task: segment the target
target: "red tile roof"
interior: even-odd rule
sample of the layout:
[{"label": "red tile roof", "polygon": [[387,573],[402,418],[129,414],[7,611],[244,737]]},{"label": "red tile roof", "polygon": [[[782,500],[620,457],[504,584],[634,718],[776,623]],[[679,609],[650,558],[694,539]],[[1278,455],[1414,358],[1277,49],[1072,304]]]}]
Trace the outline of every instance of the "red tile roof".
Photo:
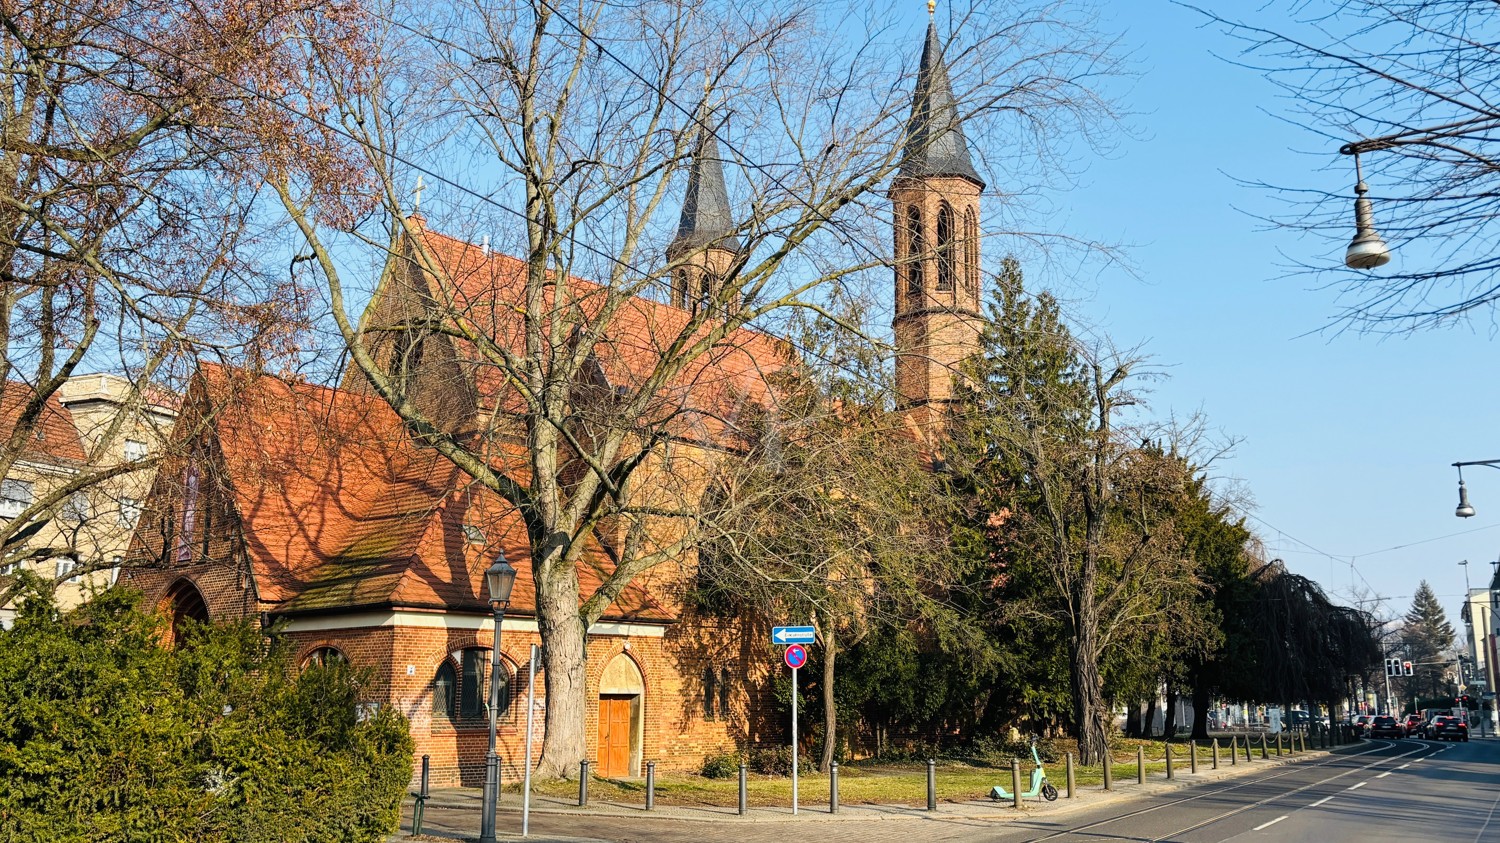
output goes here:
[{"label": "red tile roof", "polygon": [[[664,423],[676,436],[701,441],[717,441],[745,405],[768,403],[767,375],[788,364],[791,346],[783,340],[748,328],[737,328],[691,360],[658,393],[642,425]],[[413,217],[414,229],[420,242],[450,284],[436,285],[452,292],[434,291],[472,326],[510,349],[524,349],[525,263],[513,257],[487,251],[465,242],[427,230],[420,217]],[[717,324],[704,324],[688,335],[692,314],[680,308],[636,296],[623,299],[608,319],[593,355],[609,385],[635,391],[655,372],[663,356],[684,343],[704,338]],[[478,393],[488,406],[519,412],[525,404],[503,371],[471,348],[467,349]],[[577,277],[567,278],[565,298],[570,314],[588,326],[594,323],[609,304],[611,289]],[[547,311],[561,314],[555,285],[544,289]]]},{"label": "red tile roof", "polygon": [[[512,609],[526,615],[535,609],[525,529],[514,507],[467,477],[442,456],[411,441],[394,412],[378,397],[278,379],[217,366],[205,366],[200,374],[207,405],[215,408],[213,435],[223,462],[224,479],[241,524],[259,596],[283,612],[329,611],[374,606],[487,609],[482,575],[500,549],[518,570]],[[605,616],[618,619],[668,620],[669,616],[651,595],[639,588],[628,589]],[[601,547],[591,545],[579,566],[585,596],[599,583],[597,568],[608,572],[611,563]],[[469,540],[464,525],[477,527],[483,540]]]},{"label": "red tile roof", "polygon": [[[35,433],[22,449],[23,458],[41,458],[64,463],[84,463],[87,458],[86,450],[71,416],[59,401],[58,395],[54,393],[44,402]],[[6,437],[14,430],[25,406],[36,393],[29,385],[16,381],[8,381],[0,392],[0,428],[6,431]]]}]

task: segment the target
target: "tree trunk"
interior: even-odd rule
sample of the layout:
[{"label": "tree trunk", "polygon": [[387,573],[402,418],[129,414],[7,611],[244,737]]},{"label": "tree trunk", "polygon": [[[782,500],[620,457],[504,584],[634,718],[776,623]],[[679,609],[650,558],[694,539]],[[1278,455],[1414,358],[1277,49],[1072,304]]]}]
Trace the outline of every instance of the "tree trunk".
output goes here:
[{"label": "tree trunk", "polygon": [[[586,636],[580,616],[577,580],[559,564],[540,564],[534,570],[540,571],[536,581],[537,618],[541,640],[546,643],[543,652],[546,704],[543,748],[534,773],[539,778],[568,778],[577,774],[579,762],[587,758],[586,731]],[[558,548],[555,559],[562,556]]]},{"label": "tree trunk", "polygon": [[1153,696],[1149,699],[1143,720],[1141,737],[1147,739],[1153,738],[1155,731],[1155,722],[1159,707],[1159,694]]},{"label": "tree trunk", "polygon": [[1083,765],[1099,764],[1108,751],[1107,707],[1102,696],[1102,681],[1098,667],[1098,634],[1094,614],[1094,607],[1091,602],[1081,608],[1079,625],[1074,633],[1072,644],[1071,674],[1074,705],[1074,715],[1079,741],[1079,758]]},{"label": "tree trunk", "polygon": [[1128,707],[1124,729],[1126,736],[1134,738],[1143,737],[1143,718],[1144,702],[1137,701],[1132,703]]},{"label": "tree trunk", "polygon": [[1192,693],[1192,703],[1194,714],[1191,738],[1198,740],[1209,740],[1208,728],[1209,712],[1211,702],[1211,697],[1208,687],[1200,682],[1194,686]]},{"label": "tree trunk", "polygon": [[1169,689],[1166,694],[1165,699],[1163,738],[1169,741],[1176,736],[1178,721],[1177,715],[1179,696],[1177,692]]},{"label": "tree trunk", "polygon": [[837,709],[834,690],[835,670],[835,662],[837,653],[836,640],[832,624],[824,623],[822,630],[824,650],[822,673],[824,721],[824,743],[819,768],[819,772],[826,772],[834,759],[837,736]]}]

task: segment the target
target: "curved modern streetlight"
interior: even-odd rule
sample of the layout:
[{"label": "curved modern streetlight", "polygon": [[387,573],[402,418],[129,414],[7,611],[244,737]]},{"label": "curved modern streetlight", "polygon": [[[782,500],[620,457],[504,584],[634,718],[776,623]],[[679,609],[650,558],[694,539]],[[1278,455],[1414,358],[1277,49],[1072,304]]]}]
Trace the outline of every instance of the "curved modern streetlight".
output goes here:
[{"label": "curved modern streetlight", "polygon": [[479,843],[495,843],[495,827],[499,782],[499,761],[497,753],[497,720],[499,701],[499,684],[501,631],[504,615],[510,601],[517,570],[507,562],[502,549],[496,560],[486,571],[486,587],[493,615],[494,629],[489,691],[489,737]]}]

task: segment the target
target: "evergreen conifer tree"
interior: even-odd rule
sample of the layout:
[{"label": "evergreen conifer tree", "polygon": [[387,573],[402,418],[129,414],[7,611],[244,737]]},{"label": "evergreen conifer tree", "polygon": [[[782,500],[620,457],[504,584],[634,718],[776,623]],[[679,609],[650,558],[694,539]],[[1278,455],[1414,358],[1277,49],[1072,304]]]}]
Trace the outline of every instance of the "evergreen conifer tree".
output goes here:
[{"label": "evergreen conifer tree", "polygon": [[1402,689],[1408,699],[1447,696],[1452,692],[1448,675],[1449,660],[1455,641],[1455,631],[1430,585],[1423,579],[1414,595],[1412,607],[1405,615],[1401,641],[1405,644],[1405,659],[1413,662],[1413,675],[1402,682]]}]

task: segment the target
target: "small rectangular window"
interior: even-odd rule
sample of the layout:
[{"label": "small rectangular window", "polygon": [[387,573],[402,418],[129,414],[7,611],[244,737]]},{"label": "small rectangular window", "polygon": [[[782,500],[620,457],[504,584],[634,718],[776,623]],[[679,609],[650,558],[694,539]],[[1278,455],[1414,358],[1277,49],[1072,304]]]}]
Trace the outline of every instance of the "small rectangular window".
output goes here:
[{"label": "small rectangular window", "polygon": [[77,523],[85,522],[92,516],[91,504],[86,494],[81,491],[72,494],[64,503],[62,509],[62,516],[65,520]]},{"label": "small rectangular window", "polygon": [[3,514],[7,517],[14,517],[33,503],[33,482],[11,479],[7,479],[0,483],[0,507],[3,507]]},{"label": "small rectangular window", "polygon": [[124,456],[126,461],[137,461],[145,458],[149,453],[149,449],[146,442],[132,439],[126,439],[124,443]]},{"label": "small rectangular window", "polygon": [[123,527],[133,527],[139,519],[142,512],[141,501],[131,498],[121,498],[119,502],[119,525]]},{"label": "small rectangular window", "polygon": [[58,580],[78,581],[81,575],[73,575],[73,573],[78,567],[77,561],[71,558],[64,557],[57,560],[56,573]]}]

